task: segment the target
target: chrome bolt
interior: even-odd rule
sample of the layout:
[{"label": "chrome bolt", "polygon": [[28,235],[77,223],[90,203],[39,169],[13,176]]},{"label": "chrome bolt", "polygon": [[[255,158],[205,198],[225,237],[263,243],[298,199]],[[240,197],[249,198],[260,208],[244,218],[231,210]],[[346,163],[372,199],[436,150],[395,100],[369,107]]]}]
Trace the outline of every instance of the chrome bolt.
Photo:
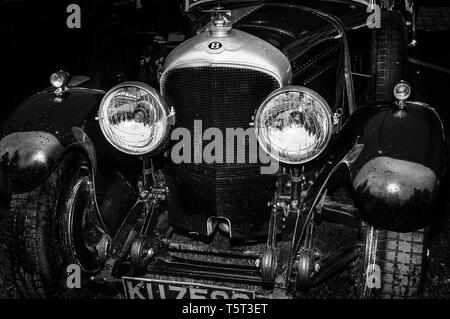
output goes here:
[{"label": "chrome bolt", "polygon": [[319,262],[318,264],[317,262],[314,266],[314,270],[315,272],[319,272],[321,267],[320,266]]},{"label": "chrome bolt", "polygon": [[148,249],[147,253],[147,257],[149,257],[149,258],[155,255],[155,251],[154,250],[150,248],[151,249]]},{"label": "chrome bolt", "polygon": [[150,197],[150,193],[148,191],[144,190],[142,192],[141,190],[140,196],[139,194],[141,200],[145,200],[148,199],[149,195]]}]

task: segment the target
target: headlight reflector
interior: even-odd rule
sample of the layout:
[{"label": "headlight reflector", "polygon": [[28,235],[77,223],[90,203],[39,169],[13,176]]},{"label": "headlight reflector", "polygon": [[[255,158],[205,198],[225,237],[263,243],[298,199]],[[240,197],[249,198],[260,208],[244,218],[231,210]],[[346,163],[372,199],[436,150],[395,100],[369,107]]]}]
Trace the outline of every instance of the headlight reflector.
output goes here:
[{"label": "headlight reflector", "polygon": [[255,117],[255,126],[257,139],[261,147],[271,156],[279,161],[290,164],[301,164],[316,158],[325,149],[331,138],[332,132],[332,113],[327,103],[319,94],[308,88],[299,86],[288,86],[277,90],[270,95],[262,104],[258,110]]},{"label": "headlight reflector", "polygon": [[146,84],[138,82],[124,82],[110,89],[104,97],[101,103],[99,111],[99,121],[101,129],[107,140],[116,148],[125,153],[133,155],[145,155],[155,152],[164,144],[168,137],[171,125],[173,124],[174,114],[168,107],[163,99],[157,91]]}]

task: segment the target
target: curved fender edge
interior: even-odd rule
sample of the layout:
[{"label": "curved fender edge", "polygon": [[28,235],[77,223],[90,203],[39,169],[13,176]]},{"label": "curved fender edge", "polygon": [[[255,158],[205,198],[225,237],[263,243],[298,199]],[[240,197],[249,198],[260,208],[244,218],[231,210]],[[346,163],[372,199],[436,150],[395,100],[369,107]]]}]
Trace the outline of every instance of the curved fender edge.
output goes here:
[{"label": "curved fender edge", "polygon": [[68,145],[63,146],[57,137],[47,132],[38,131],[20,132],[11,133],[0,140],[0,193],[7,194],[23,193],[32,190],[42,183],[54,170],[68,151],[75,148],[81,149],[86,154],[95,175],[97,161],[94,146],[88,136],[79,127],[72,127],[73,138],[73,142]]},{"label": "curved fender edge", "polygon": [[414,231],[428,226],[439,213],[437,206],[441,187],[446,171],[447,154],[445,144],[445,137],[442,123],[437,113],[430,106],[417,102],[409,102],[404,110],[400,110],[395,106],[389,105],[379,108],[377,112],[371,114],[364,123],[357,142],[360,149],[357,156],[347,162],[354,191],[356,204],[362,218],[375,227],[393,231],[404,232]]},{"label": "curved fender edge", "polygon": [[20,132],[12,133],[4,137],[0,142],[0,192],[8,194],[26,192],[36,187],[44,180],[45,180],[56,165],[64,152],[64,148],[56,137],[50,133],[37,131],[31,131],[29,132]]}]

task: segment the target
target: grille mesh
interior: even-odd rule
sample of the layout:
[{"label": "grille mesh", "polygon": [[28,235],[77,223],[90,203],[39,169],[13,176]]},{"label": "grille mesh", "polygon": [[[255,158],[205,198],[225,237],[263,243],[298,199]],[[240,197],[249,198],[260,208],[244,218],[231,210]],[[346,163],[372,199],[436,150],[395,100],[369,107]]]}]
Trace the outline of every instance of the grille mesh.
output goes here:
[{"label": "grille mesh", "polygon": [[[278,82],[271,76],[261,72],[247,69],[227,67],[189,67],[169,71],[162,79],[162,93],[168,103],[176,109],[176,127],[187,128],[193,138],[194,120],[202,120],[202,131],[212,127],[220,129],[225,137],[226,128],[238,128],[247,129],[256,110],[265,98],[273,91],[279,87]],[[245,163],[237,163],[238,157],[243,161],[242,154],[236,154],[236,140],[235,145],[234,160],[232,164],[225,163],[226,156],[225,141],[224,142],[224,163],[193,163],[194,149],[191,149],[191,163],[175,164],[168,160],[166,171],[170,192],[176,194],[178,214],[212,216],[220,216],[237,219],[259,214],[267,209],[267,202],[273,194],[273,176],[260,174],[261,163],[249,163],[249,156],[248,139],[246,139]],[[204,148],[210,141],[203,141]],[[257,158],[256,154],[252,153],[252,158]]]}]

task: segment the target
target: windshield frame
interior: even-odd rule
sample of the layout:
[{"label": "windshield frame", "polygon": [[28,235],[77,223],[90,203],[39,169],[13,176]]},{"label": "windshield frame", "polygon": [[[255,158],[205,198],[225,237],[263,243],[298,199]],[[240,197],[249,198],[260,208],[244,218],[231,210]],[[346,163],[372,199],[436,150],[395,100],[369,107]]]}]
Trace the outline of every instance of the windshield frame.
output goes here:
[{"label": "windshield frame", "polygon": [[[277,0],[183,0],[183,11],[188,12],[197,7],[207,4],[216,4],[218,5],[223,4],[227,4],[246,3],[254,5],[254,3],[275,2]],[[354,2],[362,4],[369,6],[375,4],[378,0],[330,0],[336,2]],[[323,1],[319,0],[317,1]]]}]

